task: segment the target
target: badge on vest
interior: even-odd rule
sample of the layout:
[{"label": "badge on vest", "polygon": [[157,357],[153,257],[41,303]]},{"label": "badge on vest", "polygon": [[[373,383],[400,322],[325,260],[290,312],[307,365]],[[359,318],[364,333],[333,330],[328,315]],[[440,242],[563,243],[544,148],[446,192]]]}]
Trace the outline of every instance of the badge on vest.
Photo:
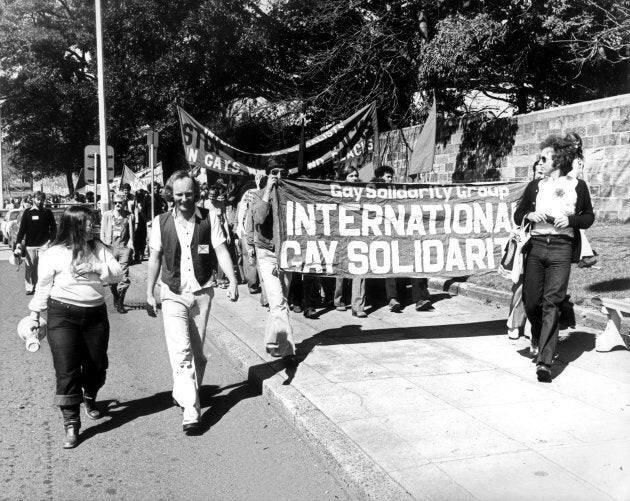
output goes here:
[{"label": "badge on vest", "polygon": [[39,220],[39,215],[32,215],[32,220]]},{"label": "badge on vest", "polygon": [[210,252],[210,246],[208,245],[200,244],[198,247],[198,254],[209,254]]}]

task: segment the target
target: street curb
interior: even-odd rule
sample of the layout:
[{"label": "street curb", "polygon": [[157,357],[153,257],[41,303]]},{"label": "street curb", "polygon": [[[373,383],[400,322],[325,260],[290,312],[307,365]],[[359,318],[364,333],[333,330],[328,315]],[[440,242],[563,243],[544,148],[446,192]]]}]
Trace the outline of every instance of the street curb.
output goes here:
[{"label": "street curb", "polygon": [[358,499],[367,499],[377,501],[411,500],[412,496],[388,474],[336,425],[331,421],[300,392],[288,383],[284,371],[285,365],[282,361],[269,362],[262,358],[247,345],[223,323],[213,316],[214,320],[221,325],[224,329],[213,329],[207,339],[228,356],[235,364],[237,370],[247,377],[249,384],[260,391],[281,415],[302,434],[312,447],[326,458],[329,465],[333,468],[335,476],[342,482],[351,497]]},{"label": "street curb", "polygon": [[[492,289],[482,286],[466,282],[459,282],[452,278],[433,277],[428,279],[429,288],[437,289],[455,295],[461,295],[482,301],[500,304],[506,306],[510,306],[512,294],[505,291]],[[576,319],[581,325],[595,329],[604,329],[607,322],[607,316],[597,311],[579,306],[575,304],[574,308]]]}]

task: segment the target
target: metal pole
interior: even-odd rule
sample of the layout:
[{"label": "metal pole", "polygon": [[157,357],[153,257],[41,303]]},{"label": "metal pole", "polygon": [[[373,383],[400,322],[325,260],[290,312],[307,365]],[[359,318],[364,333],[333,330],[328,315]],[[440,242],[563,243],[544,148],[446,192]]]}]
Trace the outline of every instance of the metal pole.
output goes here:
[{"label": "metal pole", "polygon": [[151,176],[150,178],[151,188],[151,221],[153,221],[155,217],[155,201],[154,178],[154,146],[152,143],[149,147],[149,160]]},{"label": "metal pole", "polygon": [[[0,115],[0,209],[4,209],[4,190],[3,175],[2,152],[2,126],[1,113]],[[3,103],[4,102],[0,102],[0,110]]]},{"label": "metal pole", "polygon": [[99,155],[98,154],[94,154],[94,200],[93,204],[95,209],[99,208],[98,207],[97,198],[98,189],[97,188],[98,185],[97,180],[98,159]]},{"label": "metal pole", "polygon": [[[99,120],[100,152],[101,188],[101,211],[104,212],[109,209],[109,189],[107,167],[108,156],[107,153],[107,137],[105,107],[104,78],[103,55],[102,27],[101,18],[101,0],[95,0],[96,26],[97,50],[98,88]],[[95,180],[97,174],[95,169]],[[95,199],[98,197],[95,192]]]}]

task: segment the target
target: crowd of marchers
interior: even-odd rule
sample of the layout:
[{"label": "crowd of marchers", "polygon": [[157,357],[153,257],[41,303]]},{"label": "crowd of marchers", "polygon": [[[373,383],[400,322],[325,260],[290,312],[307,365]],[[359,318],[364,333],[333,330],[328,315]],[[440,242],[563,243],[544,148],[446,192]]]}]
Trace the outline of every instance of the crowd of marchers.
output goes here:
[{"label": "crowd of marchers", "polygon": [[[91,207],[78,203],[65,209],[57,225],[43,193],[35,193],[33,205],[22,219],[15,254],[26,261],[26,293],[32,296],[29,305],[32,330],[41,328],[45,319],[56,375],[54,402],[61,410],[64,426],[63,447],[74,448],[79,442],[81,404],[90,420],[103,418],[96,399],[106,379],[109,324],[103,284],[109,284],[117,313],[125,313],[125,296],[130,285],[129,266],[148,257],[146,292],[147,313],[157,317],[159,301],[155,296],[158,284],[164,330],[173,379],[173,403],[182,409],[182,431],[189,435],[202,433],[199,394],[207,361],[203,348],[215,288],[226,288],[229,300],[238,300],[238,284],[246,284],[249,294],[260,295],[260,303],[269,310],[263,340],[268,355],[294,365],[301,361],[295,345],[290,311],[317,319],[321,305],[352,313],[357,319],[366,317],[366,279],[359,276],[351,279],[318,277],[314,275],[287,272],[279,267],[276,255],[278,198],[273,195],[279,181],[289,173],[282,168],[272,168],[240,186],[221,179],[201,185],[189,170],[175,171],[164,185],[138,199],[127,186],[113,196],[113,207],[96,221]],[[550,136],[540,145],[541,152],[533,168],[533,176],[514,214],[517,225],[529,224],[530,236],[521,280],[515,286],[507,333],[512,338],[529,333],[538,381],[549,382],[562,322],[568,312],[567,288],[572,264],[580,260],[585,236],[583,231],[593,224],[594,218],[588,187],[581,178],[582,152],[579,135]],[[419,313],[434,310],[427,278],[410,279],[412,302]],[[383,289],[388,309],[394,313],[403,310],[396,278],[372,280]],[[375,171],[372,183],[393,183],[395,170],[384,164]],[[351,167],[342,169],[336,177],[346,183],[359,182],[359,172]]]}]

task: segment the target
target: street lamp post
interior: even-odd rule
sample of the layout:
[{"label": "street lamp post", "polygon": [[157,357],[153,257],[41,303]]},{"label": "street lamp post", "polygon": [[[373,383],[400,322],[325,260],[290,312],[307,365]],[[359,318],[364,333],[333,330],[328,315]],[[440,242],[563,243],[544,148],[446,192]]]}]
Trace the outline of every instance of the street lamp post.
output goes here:
[{"label": "street lamp post", "polygon": [[[4,193],[3,172],[2,149],[2,127],[1,112],[0,114],[0,209],[4,208]],[[0,101],[0,111],[2,103],[4,102]]]},{"label": "street lamp post", "polygon": [[106,123],[105,104],[104,81],[103,48],[102,33],[101,10],[101,0],[95,0],[96,27],[97,55],[98,89],[99,121],[100,153],[101,189],[101,211],[104,212],[109,209],[109,188],[107,168],[107,138]]}]

